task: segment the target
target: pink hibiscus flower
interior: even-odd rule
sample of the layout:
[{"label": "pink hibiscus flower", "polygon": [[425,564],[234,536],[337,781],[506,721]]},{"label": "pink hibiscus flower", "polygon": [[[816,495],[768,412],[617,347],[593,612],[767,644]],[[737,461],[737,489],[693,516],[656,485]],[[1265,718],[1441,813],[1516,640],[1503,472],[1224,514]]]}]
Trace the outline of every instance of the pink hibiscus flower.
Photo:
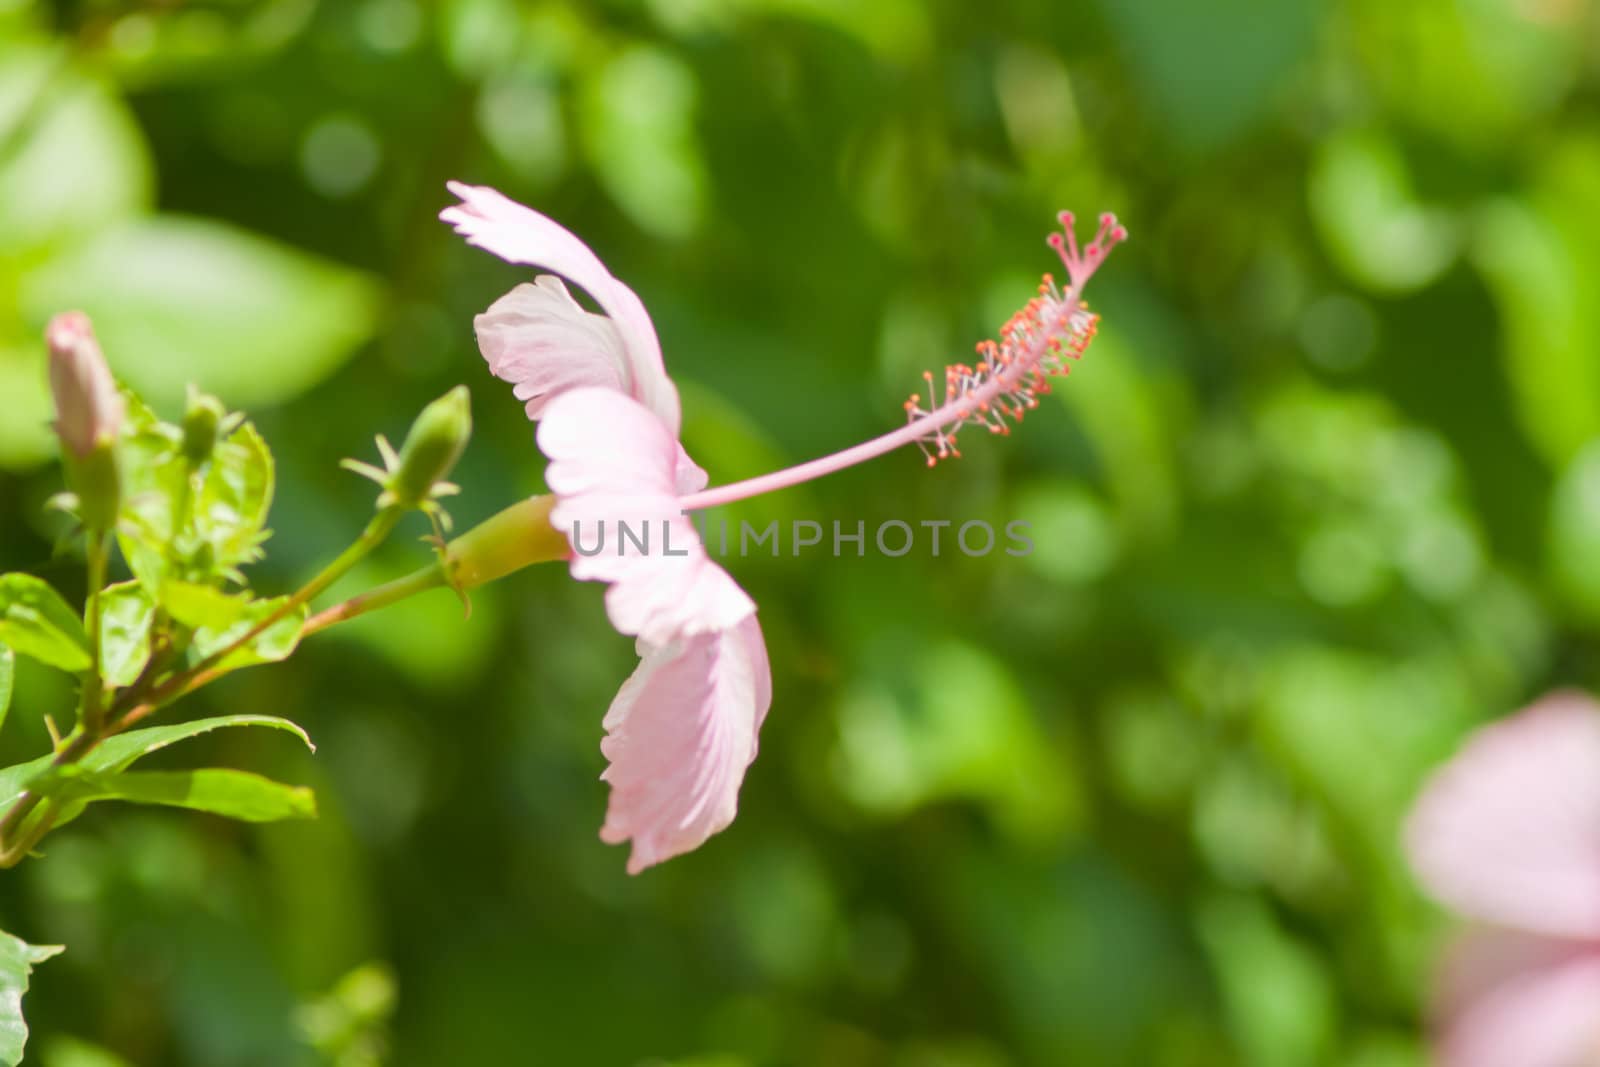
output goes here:
[{"label": "pink hibiscus flower", "polygon": [[1405,839],[1412,865],[1430,895],[1476,923],[1443,960],[1436,1003],[1439,1062],[1446,1067],[1572,1067],[1600,1063],[1600,705],[1582,692],[1559,692],[1480,730],[1428,783],[1409,817]]},{"label": "pink hibiscus flower", "polygon": [[630,874],[694,848],[732,822],[745,772],[757,753],[757,734],[771,702],[770,668],[753,601],[707,553],[687,513],[803,482],[915,442],[932,462],[955,453],[956,432],[969,425],[1005,434],[1086,348],[1097,321],[1080,299],[1083,285],[1126,231],[1105,215],[1095,241],[1080,250],[1064,213],[1065,232],[1050,239],[1068,269],[1070,283],[1064,292],[1047,277],[1037,296],[1002,329],[1002,342],[980,344],[978,364],[947,367],[942,403],[928,377],[928,396],[907,401],[907,426],[854,448],[787,470],[712,490],[679,441],[678,393],[664,370],[658,340],[642,303],[570,231],[489,188],[450,184],[461,202],[440,215],[470,242],[514,263],[557,272],[587,290],[605,314],[588,313],[549,274],[511,290],[474,321],[490,371],[509,382],[539,425],[538,444],[549,460],[545,478],[557,501],[550,520],[574,548],[569,562],[574,578],[606,582],[607,614],[619,632],[636,638],[641,663],[614,700],[604,720],[610,801],[601,837],[612,844],[631,840]]}]

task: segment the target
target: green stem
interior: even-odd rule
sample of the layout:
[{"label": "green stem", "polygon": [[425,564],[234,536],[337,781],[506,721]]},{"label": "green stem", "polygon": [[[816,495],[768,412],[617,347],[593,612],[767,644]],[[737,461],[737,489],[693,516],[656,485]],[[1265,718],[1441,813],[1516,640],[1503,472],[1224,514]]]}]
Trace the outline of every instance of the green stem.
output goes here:
[{"label": "green stem", "polygon": [[[85,674],[76,728],[66,743],[58,748],[53,762],[57,766],[75,762],[95,746],[102,737],[105,723],[104,690],[101,668],[101,597],[108,570],[110,533],[91,529],[86,538],[87,580],[85,619],[91,662]],[[11,841],[12,836],[44,798],[25,789],[0,819],[0,868],[10,868],[26,856],[50,828],[54,817],[47,813],[21,840]]]},{"label": "green stem", "polygon": [[[107,733],[117,733],[172,700],[220,676],[219,663],[281,619],[328,588],[387,538],[405,511],[395,506],[378,512],[357,540],[277,609],[241,637],[181,674],[174,675],[142,696],[144,701],[107,727],[102,700],[99,665],[99,590],[104,581],[109,542],[105,537],[91,535],[89,551],[90,590],[87,611],[92,660],[78,729],[57,753],[54,763],[59,766],[78,761],[96,746]],[[18,842],[9,840],[44,798],[30,791],[24,791],[0,820],[0,869],[18,863],[48,830],[52,820],[48,814]],[[141,696],[142,686],[135,685],[123,693],[110,709],[113,716]]]},{"label": "green stem", "polygon": [[309,636],[340,622],[354,618],[388,606],[422,592],[450,585],[443,565],[436,564],[372,589],[333,606],[311,617],[304,628],[302,636]]},{"label": "green stem", "polygon": [[566,559],[569,549],[565,536],[550,525],[549,516],[555,502],[554,496],[546,495],[522,500],[486,520],[446,545],[440,562],[328,608],[311,619],[303,631],[307,635],[430,589],[450,586],[460,594],[536,563]]},{"label": "green stem", "polygon": [[250,635],[235,644],[226,651],[231,652],[264,630],[274,622],[318,596],[385,541],[405,512],[404,508],[392,506],[378,512],[355,542],[290,598],[272,618],[258,625]]},{"label": "green stem", "polygon": [[[548,517],[555,499],[547,495],[524,500],[502,511],[447,545],[439,562],[333,606],[309,620],[302,632],[305,636],[434,588],[451,587],[461,593],[530,565],[567,558],[568,548],[564,535],[550,526]],[[111,712],[126,711],[105,728],[89,731],[82,723],[59,749],[53,762],[58,767],[80,760],[106,736],[123,731],[177,697],[193,691],[226,673],[216,668],[222,659],[289,611],[296,609],[332,584],[386,538],[402,513],[402,509],[387,509],[376,516],[357,541],[289,599],[283,609],[236,643],[142,695],[142,702],[128,710],[121,707],[124,698],[141,699],[141,684],[125,690]],[[0,818],[0,869],[20,862],[53,826],[55,814],[50,808],[17,840],[11,839],[45,798],[26,789]]]},{"label": "green stem", "polygon": [[[21,840],[11,841],[12,836],[44,799],[42,795],[24,789],[0,820],[0,868],[10,868],[26,856],[53,825],[55,815],[49,811]],[[73,763],[80,759],[97,745],[101,736],[89,732],[80,727],[56,754],[53,765],[58,767]]]},{"label": "green stem", "polygon": [[[128,715],[113,727],[114,731],[124,729],[128,724],[220,675],[219,666],[223,661],[272,626],[324,591],[375,549],[386,539],[406,510],[395,505],[379,511],[358,538],[319,573],[240,637],[205,658],[188,670],[172,676],[146,694],[140,707],[133,710],[142,712],[136,717]],[[128,710],[129,700],[123,699],[113,706],[113,714]]]},{"label": "green stem", "polygon": [[[21,839],[6,845],[0,849],[0,869],[7,869],[14,866],[31,853],[33,849],[54,825],[56,814],[55,810],[48,810]],[[33,803],[27,808],[30,813],[37,804],[39,798],[32,797]],[[14,810],[23,806],[19,803]]]},{"label": "green stem", "polygon": [[109,535],[98,531],[90,531],[87,542],[88,590],[86,600],[86,624],[91,662],[84,680],[79,718],[80,727],[90,733],[98,733],[103,724],[103,681],[101,675],[101,595],[106,579],[109,551]]}]

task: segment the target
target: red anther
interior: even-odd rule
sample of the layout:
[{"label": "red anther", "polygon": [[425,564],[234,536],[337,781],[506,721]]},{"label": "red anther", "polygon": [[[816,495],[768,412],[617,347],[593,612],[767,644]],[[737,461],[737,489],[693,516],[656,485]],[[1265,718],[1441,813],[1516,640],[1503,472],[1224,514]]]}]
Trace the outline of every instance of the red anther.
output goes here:
[{"label": "red anther", "polygon": [[1058,220],[1064,228],[1072,228],[1075,224],[1075,215],[1070,211],[1063,210],[1058,213]]}]

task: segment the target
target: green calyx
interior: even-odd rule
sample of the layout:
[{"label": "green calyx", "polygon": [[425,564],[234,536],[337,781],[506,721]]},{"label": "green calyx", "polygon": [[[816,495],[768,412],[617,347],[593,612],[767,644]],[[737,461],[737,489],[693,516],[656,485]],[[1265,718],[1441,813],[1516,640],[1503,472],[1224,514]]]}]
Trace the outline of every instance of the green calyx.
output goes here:
[{"label": "green calyx", "polygon": [[568,558],[569,547],[565,536],[551,525],[549,515],[557,499],[553,495],[543,495],[524,500],[496,514],[450,542],[445,551],[445,563],[450,584],[459,591],[471,590],[533,564]]},{"label": "green calyx", "polygon": [[63,449],[62,458],[67,482],[70,487],[73,507],[86,530],[102,533],[114,530],[121,502],[122,483],[118,441],[114,438],[100,438],[86,454],[78,455],[70,449]]}]

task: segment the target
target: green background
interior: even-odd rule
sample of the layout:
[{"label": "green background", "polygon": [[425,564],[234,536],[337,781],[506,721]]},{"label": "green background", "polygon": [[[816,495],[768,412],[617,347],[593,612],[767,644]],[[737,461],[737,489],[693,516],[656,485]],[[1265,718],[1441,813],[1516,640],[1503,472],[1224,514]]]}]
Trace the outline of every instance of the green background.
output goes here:
[{"label": "green background", "polygon": [[[629,879],[622,850],[601,845],[600,717],[635,658],[604,618],[601,591],[548,564],[475,594],[471,618],[444,592],[313,638],[291,663],[238,674],[173,711],[289,715],[319,741],[315,757],[277,736],[209,737],[166,763],[226,762],[317,786],[323,818],[258,829],[185,814],[97,810],[0,880],[0,925],[30,941],[70,946],[33,976],[31,1061],[54,1067],[358,1064],[997,1067],[1004,1065],[1422,1065],[1427,972],[1447,923],[1416,894],[1397,840],[1420,779],[1474,726],[1557,684],[1593,684],[1600,669],[1600,8],[1586,0],[1104,0],[1079,3],[868,0],[660,0],[518,5],[507,0],[0,3],[0,561],[82,593],[81,565],[56,554],[41,328],[55,310],[88,308],[116,372],[174,418],[189,380],[250,412],[278,454],[280,485],[259,591],[292,589],[349,540],[371,512],[372,487],[336,468],[456,382],[472,386],[477,426],[452,511],[465,526],[542,487],[540,458],[520,406],[477,357],[469,318],[528,274],[465,246],[436,220],[449,177],[497,186],[575,229],[647,303],[684,396],[686,446],[720,483],[834,450],[893,427],[922,370],[969,357],[1054,265],[1043,240],[1057,208],[1118,211],[1133,233],[1090,294],[1106,321],[1084,364],[1009,441],[968,440],[965,459],[926,472],[913,451],[725,512],[744,519],[1030,521],[1032,556],[756,557],[728,563],[761,606],[777,694],[734,826],[693,854]],[[44,714],[71,714],[63,677],[23,663],[0,754],[17,761],[45,750]],[[349,592],[427,561],[415,519]]]}]

